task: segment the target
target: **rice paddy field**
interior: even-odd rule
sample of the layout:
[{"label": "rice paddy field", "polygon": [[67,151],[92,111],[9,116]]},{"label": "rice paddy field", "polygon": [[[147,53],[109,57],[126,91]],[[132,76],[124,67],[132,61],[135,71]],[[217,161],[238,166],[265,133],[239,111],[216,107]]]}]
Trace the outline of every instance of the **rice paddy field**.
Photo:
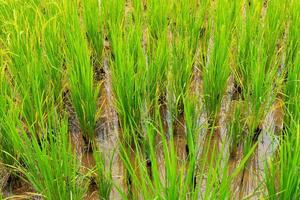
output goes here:
[{"label": "rice paddy field", "polygon": [[300,0],[294,0],[0,0],[0,199],[99,200],[111,199],[174,200],[180,199],[195,200],[249,199],[300,200]]}]

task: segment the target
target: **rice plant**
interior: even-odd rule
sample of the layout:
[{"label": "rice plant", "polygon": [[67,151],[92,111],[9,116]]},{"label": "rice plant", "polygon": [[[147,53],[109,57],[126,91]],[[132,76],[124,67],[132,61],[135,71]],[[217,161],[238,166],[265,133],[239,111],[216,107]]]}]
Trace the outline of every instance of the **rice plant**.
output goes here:
[{"label": "rice plant", "polygon": [[[0,199],[13,199],[18,197],[50,199],[260,199],[299,199],[300,127],[299,91],[300,67],[299,47],[300,3],[296,0],[287,1],[281,0],[190,0],[142,0],[0,0],[0,165],[7,173],[7,177],[0,177],[1,188]],[[274,128],[277,97],[283,102],[282,113],[278,117],[283,129]],[[269,137],[272,147],[268,148],[264,140]],[[87,145],[93,152],[83,151]],[[104,155],[108,148],[111,156]],[[259,164],[253,161],[259,159]],[[255,163],[261,170],[257,170]]]},{"label": "rice plant", "polygon": [[[19,5],[12,1],[7,4],[8,10],[14,8],[13,6],[17,4],[16,9],[13,15],[3,15],[2,21],[5,26],[4,33],[12,36],[8,38],[5,38],[5,48],[7,48],[10,53],[8,58],[9,66],[6,73],[10,75],[11,79],[10,82],[16,88],[21,100],[23,108],[23,120],[27,123],[29,127],[34,126],[38,129],[43,125],[45,113],[46,113],[51,103],[48,95],[53,92],[54,100],[59,105],[59,99],[62,86],[62,71],[61,67],[63,62],[60,47],[59,34],[51,23],[54,23],[57,13],[54,12],[52,21],[47,21],[47,16],[42,14],[42,9],[39,5],[32,2],[27,4],[23,3]],[[39,31],[41,29],[44,31]]]},{"label": "rice plant", "polygon": [[[105,167],[101,152],[94,150],[94,157],[96,161],[95,171],[96,175],[96,184],[98,185],[99,197],[102,199],[109,199],[111,190],[113,186],[111,170],[106,168]],[[111,166],[110,164],[109,166]]]},{"label": "rice plant", "polygon": [[280,141],[280,147],[278,151],[278,155],[274,156],[273,160],[269,160],[269,161],[266,165],[266,172],[265,183],[266,185],[268,198],[273,199],[297,199],[300,197],[299,180],[299,164],[300,160],[299,153],[300,150],[299,145],[299,126],[296,122],[285,131],[283,136]]},{"label": "rice plant", "polygon": [[[174,11],[170,14],[171,18],[170,22],[171,24],[171,52],[170,63],[168,77],[170,86],[168,87],[169,95],[168,100],[169,108],[172,114],[176,116],[178,111],[183,113],[183,102],[182,97],[186,92],[190,84],[191,79],[192,75],[193,64],[195,60],[196,52],[198,44],[201,25],[201,19],[199,20],[197,13],[197,2],[195,1],[189,3],[191,4],[187,4],[183,1],[179,1],[176,3],[173,2],[170,9]],[[204,9],[203,7],[198,9]]]},{"label": "rice plant", "polygon": [[[3,60],[4,55],[1,55],[1,71],[0,82],[1,92],[0,92],[2,97],[0,101],[0,105],[1,107],[0,112],[0,116],[4,121],[7,112],[14,106],[10,97],[12,96],[12,92],[10,87],[9,86],[8,81],[4,75],[5,69],[4,71],[4,66],[5,62]],[[11,155],[17,156],[17,151],[14,147],[13,143],[11,142],[10,137],[9,127],[8,127],[3,123],[1,123],[0,129],[1,133],[0,137],[1,157],[1,162],[5,163],[12,164],[14,163],[14,159],[5,152],[7,152]]]},{"label": "rice plant", "polygon": [[[212,30],[211,41],[212,45],[206,48],[211,48],[209,54],[207,57],[207,62],[205,67],[203,70],[203,77],[204,103],[206,108],[207,116],[211,126],[213,122],[216,119],[221,106],[221,102],[226,89],[226,84],[230,75],[229,54],[231,42],[231,33],[234,28],[235,18],[238,7],[236,2],[232,3],[232,4],[225,1],[221,1],[216,4],[216,8],[212,12],[217,15],[212,15],[217,19],[210,19],[210,27]],[[221,5],[226,5],[228,9],[223,9]]]},{"label": "rice plant", "polygon": [[280,138],[280,146],[277,153],[271,158],[273,159],[266,163],[266,175],[265,182],[267,190],[267,193],[270,199],[298,199],[300,194],[299,185],[299,152],[299,107],[297,103],[299,100],[298,94],[299,88],[299,57],[297,53],[299,50],[299,40],[295,39],[298,28],[297,24],[299,24],[299,15],[296,9],[300,4],[295,1],[293,3],[294,9],[292,13],[291,19],[293,23],[291,23],[288,35],[288,44],[286,50],[286,82],[284,90],[285,96],[285,115],[284,117],[285,127]]},{"label": "rice plant", "polygon": [[[149,122],[147,126],[147,136],[150,150],[151,168],[151,173],[148,172],[144,162],[143,153],[137,149],[136,152],[137,166],[132,165],[130,161],[130,155],[125,153],[123,154],[122,158],[131,176],[131,184],[140,189],[133,194],[133,199],[138,197],[150,199],[154,198],[171,199],[219,199],[217,198],[226,199],[232,196],[229,188],[233,178],[240,172],[248,159],[253,152],[254,148],[249,152],[237,167],[230,178],[227,177],[228,169],[227,165],[223,166],[221,165],[222,155],[218,154],[212,152],[212,160],[217,160],[215,167],[213,167],[214,162],[206,160],[200,164],[199,161],[195,160],[200,151],[199,151],[198,147],[195,147],[194,154],[190,154],[189,160],[186,164],[186,169],[181,168],[178,172],[176,168],[177,159],[176,152],[167,144],[169,143],[166,137],[165,133],[161,132],[164,128],[158,128],[153,122]],[[155,149],[154,137],[158,130],[162,136],[163,150],[165,161],[166,179],[161,178],[158,171],[159,166]],[[206,190],[203,190],[203,182],[210,189]],[[204,170],[205,165],[209,166],[208,171]],[[210,177],[210,179],[206,179],[206,175]]]},{"label": "rice plant", "polygon": [[95,51],[98,58],[99,60],[102,56],[103,44],[103,31],[104,27],[103,20],[104,20],[101,8],[102,8],[101,3],[101,2],[97,0],[92,0],[94,1],[82,1],[83,5],[84,19],[87,31],[87,37]]},{"label": "rice plant", "polygon": [[[84,181],[84,176],[78,173],[79,167],[78,162],[71,150],[67,133],[68,130],[65,118],[60,121],[57,114],[52,113],[47,126],[42,130],[48,132],[48,137],[41,141],[33,134],[29,135],[21,129],[19,133],[14,127],[20,126],[17,119],[18,115],[10,110],[6,119],[5,118],[6,123],[10,128],[10,139],[19,154],[21,161],[16,160],[17,164],[11,167],[15,170],[24,174],[27,180],[37,192],[40,195],[48,199],[82,199],[86,191],[86,184]],[[15,124],[11,121],[18,122]]]},{"label": "rice plant", "polygon": [[93,67],[90,60],[90,52],[88,48],[88,44],[84,33],[80,31],[82,27],[80,24],[78,9],[77,5],[75,0],[75,2],[64,2],[63,7],[64,5],[65,12],[63,16],[65,20],[62,22],[68,30],[65,35],[66,41],[66,60],[68,68],[69,77],[70,97],[83,133],[87,143],[93,140],[95,132],[96,121],[100,110],[97,103],[99,92],[99,85],[94,84],[94,78]]}]

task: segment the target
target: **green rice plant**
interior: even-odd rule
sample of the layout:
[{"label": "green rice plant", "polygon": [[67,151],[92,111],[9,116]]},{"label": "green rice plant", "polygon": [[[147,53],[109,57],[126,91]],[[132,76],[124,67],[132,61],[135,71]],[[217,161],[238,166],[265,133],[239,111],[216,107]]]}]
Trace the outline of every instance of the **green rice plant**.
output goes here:
[{"label": "green rice plant", "polygon": [[[197,185],[197,175],[199,163],[199,154],[200,148],[199,139],[199,135],[201,127],[200,128],[199,122],[201,106],[198,100],[199,96],[194,94],[191,90],[184,97],[183,104],[184,102],[184,113],[185,125],[185,129],[187,144],[186,149],[187,153],[186,168],[185,176],[183,186],[184,187],[181,193],[182,195],[191,193],[195,194],[197,190],[195,186]],[[184,196],[181,197],[184,198]]]},{"label": "green rice plant", "polygon": [[210,1],[206,0],[200,0],[202,1],[198,1],[199,11],[197,11],[198,19],[199,17],[199,22],[201,22],[201,26],[199,28],[200,33],[199,38],[199,43],[198,47],[199,49],[198,56],[199,66],[197,70],[202,71],[204,70],[207,65],[208,58],[208,53],[209,48],[208,48],[212,34],[210,19],[210,13],[212,13],[214,8],[214,4]]},{"label": "green rice plant", "polygon": [[6,4],[6,11],[14,11],[12,16],[6,14],[2,15],[4,32],[11,36],[8,38],[3,38],[5,42],[6,47],[10,53],[9,63],[7,72],[11,78],[12,86],[16,87],[18,94],[16,99],[23,104],[22,120],[26,122],[28,126],[34,126],[37,130],[43,125],[44,117],[51,103],[49,96],[55,96],[54,101],[59,104],[59,98],[62,86],[61,82],[62,76],[62,71],[61,69],[63,60],[60,49],[59,30],[50,22],[54,22],[56,18],[56,13],[52,19],[47,20],[47,16],[43,14],[39,6],[31,1],[23,4],[18,5],[15,1]]},{"label": "green rice plant", "polygon": [[298,1],[293,1],[291,4],[291,22],[288,28],[286,54],[286,61],[285,59],[286,67],[285,69],[286,73],[286,77],[284,89],[285,110],[284,119],[284,129],[281,136],[277,153],[266,163],[265,170],[266,174],[265,183],[267,190],[267,196],[271,199],[296,199],[300,197],[299,167],[300,157],[299,132],[300,108],[297,102],[299,101],[299,86],[300,58],[298,54],[299,50],[299,40],[297,36],[299,29],[298,25],[300,16],[297,10],[300,5]]},{"label": "green rice plant", "polygon": [[[124,27],[124,32],[121,27],[111,26],[109,35],[112,48],[112,59],[110,65],[112,76],[112,84],[114,93],[116,100],[116,106],[120,121],[121,128],[125,129],[129,128],[137,131],[141,131],[141,125],[140,123],[143,110],[143,99],[145,83],[146,59],[142,47],[142,33],[141,24],[133,25],[133,22],[129,19],[127,27]],[[124,135],[124,137],[128,139],[132,138],[132,135]],[[114,10],[114,7],[110,8]]]},{"label": "green rice plant", "polygon": [[[98,150],[94,150],[96,149],[94,146],[93,156],[95,159],[96,166],[95,168],[96,178],[96,183],[98,187],[98,192],[101,200],[102,199],[110,199],[110,193],[113,186],[111,170],[106,168],[105,167],[104,158],[103,160],[102,153]],[[111,166],[111,162],[110,165],[108,166]]]},{"label": "green rice plant", "polygon": [[[202,180],[206,180],[205,187],[205,193],[204,191],[201,195],[201,191],[199,191],[199,195],[201,199],[227,199],[234,198],[230,190],[230,186],[233,182],[234,178],[243,170],[247,162],[252,155],[257,145],[253,145],[253,146],[249,152],[243,156],[241,161],[236,167],[230,176],[229,178],[228,175],[228,163],[223,166],[222,165],[222,159],[223,159],[221,154],[217,154],[215,153],[215,149],[213,149],[213,155],[211,160],[207,165],[209,166],[207,170],[207,173],[201,174],[201,176]],[[209,179],[205,179],[205,177],[212,177]],[[224,146],[221,147],[222,151],[224,150]],[[214,162],[215,162],[218,167],[214,166]],[[216,163],[214,160],[218,161]]]},{"label": "green rice plant", "polygon": [[[237,11],[239,10],[241,5],[236,2],[230,3],[225,0],[220,0],[214,5],[210,14],[216,17],[209,19],[210,37],[207,52],[200,56],[207,55],[205,65],[202,69],[203,83],[203,98],[206,115],[206,119],[208,124],[207,134],[205,137],[204,148],[202,154],[205,153],[206,149],[216,148],[215,151],[219,151],[218,144],[220,136],[219,129],[219,114],[223,97],[227,88],[227,85],[231,70],[231,68],[229,60],[231,55],[230,52],[232,43],[233,33],[235,28]],[[214,156],[208,155],[208,164]]]},{"label": "green rice plant", "polygon": [[[11,99],[14,93],[14,92],[10,87],[10,85],[5,75],[5,66],[6,62],[5,61],[7,56],[7,52],[3,51],[3,53],[1,50],[0,59],[0,97],[1,95],[0,102],[0,117],[3,121],[9,109],[13,108],[14,106],[12,99]],[[9,130],[7,126],[5,126],[5,123],[1,122],[0,125],[0,162],[9,164],[13,164],[14,160],[4,152],[9,152],[9,154],[13,155],[17,155],[17,152],[13,145],[13,144],[10,139]]]},{"label": "green rice plant", "polygon": [[170,9],[174,12],[170,12],[171,50],[170,52],[168,76],[168,108],[173,116],[177,117],[178,113],[183,112],[183,96],[186,92],[190,84],[195,61],[196,57],[196,53],[199,43],[200,32],[199,29],[201,29],[203,25],[203,20],[202,15],[199,16],[198,10],[200,10],[200,14],[206,7],[198,7],[198,1],[192,1],[188,4],[183,1],[176,1],[171,3]]},{"label": "green rice plant", "polygon": [[157,40],[158,39],[166,34],[167,34],[168,24],[168,14],[170,11],[170,5],[164,0],[160,0],[159,2],[154,0],[151,0],[147,2],[147,23],[149,30],[149,34],[153,40]]},{"label": "green rice plant", "polygon": [[[205,68],[201,70],[203,70],[203,81],[204,103],[206,110],[208,119],[210,124],[216,119],[221,106],[221,102],[224,94],[227,87],[227,83],[230,73],[229,56],[229,52],[231,44],[231,34],[234,29],[236,13],[239,8],[238,4],[235,0],[233,3],[229,3],[225,0],[221,0],[216,3],[216,8],[214,12],[215,16],[215,19],[211,19],[210,21],[212,29],[211,33],[213,34],[212,39],[212,44],[209,55],[207,55],[207,62]],[[222,6],[226,5],[226,9]]]},{"label": "green rice plant", "polygon": [[295,61],[296,56],[298,51],[297,50],[299,46],[299,41],[297,35],[298,32],[299,34],[299,20],[300,16],[298,12],[296,11],[298,10],[300,5],[298,1],[292,1],[289,8],[290,12],[291,12],[290,21],[287,32],[286,52],[285,53],[286,57],[285,62],[286,67],[289,68]]},{"label": "green rice plant", "polygon": [[87,187],[84,182],[84,175],[78,174],[79,168],[79,164],[71,149],[70,144],[68,141],[68,127],[66,118],[60,119],[58,114],[54,111],[49,114],[47,125],[41,130],[47,132],[48,132],[48,137],[41,140],[37,137],[33,129],[29,130],[30,134],[25,133],[18,118],[18,112],[14,109],[10,109],[5,119],[5,123],[10,131],[10,139],[18,153],[21,159],[21,163],[16,159],[16,166],[7,165],[10,167],[24,175],[25,178],[39,194],[48,199],[82,199],[87,189]]},{"label": "green rice plant", "polygon": [[[136,199],[144,196],[151,199],[153,194],[150,192],[154,189],[148,184],[151,183],[151,179],[146,168],[145,155],[144,151],[141,147],[141,143],[137,141],[134,136],[134,140],[130,145],[125,142],[121,143],[119,148],[120,150],[120,155],[121,161],[124,167],[125,177],[124,183],[126,188],[118,188],[118,191],[122,199]],[[132,129],[128,128],[122,128],[122,132],[129,131],[134,135],[136,134]],[[127,132],[126,135],[131,133]]]},{"label": "green rice plant", "polygon": [[245,127],[245,123],[243,115],[244,110],[243,109],[243,104],[239,102],[235,102],[232,109],[230,118],[229,119],[228,129],[230,141],[230,145],[229,150],[231,155],[233,155],[236,153],[238,146],[242,144],[243,138],[244,135],[243,135]]},{"label": "green rice plant", "polygon": [[[273,87],[272,83],[274,83],[275,79],[276,71],[274,68],[266,74],[266,54],[262,51],[252,50],[254,51],[250,53],[252,58],[248,67],[250,69],[249,76],[254,77],[246,83],[247,87],[243,91],[246,106],[245,109],[248,114],[246,121],[246,125],[247,133],[245,142],[244,147],[244,151],[248,151],[251,146],[253,141],[257,140],[259,133],[259,129],[261,128],[261,124],[265,117],[269,108],[270,108],[272,100],[274,100],[275,96],[272,92],[273,92]],[[258,47],[253,46],[256,50]],[[268,98],[263,98],[267,96]],[[261,61],[258,63],[257,61]],[[258,44],[258,42],[255,43]]]},{"label": "green rice plant", "polygon": [[145,2],[136,0],[132,0],[131,2],[130,0],[131,7],[132,5],[132,11],[131,9],[130,14],[128,13],[125,13],[125,15],[128,14],[127,15],[129,14],[128,18],[131,14],[132,19],[135,25],[136,24],[138,26],[144,25],[143,24],[145,20],[144,14],[143,12],[145,8],[143,8],[147,5],[146,4]]},{"label": "green rice plant", "polygon": [[[123,27],[124,23],[125,7],[125,0],[116,1],[112,0],[107,0],[109,1],[103,1],[102,3],[103,15],[105,23],[105,26],[108,30],[108,37],[110,41],[111,43],[112,41],[112,35],[110,34],[116,34],[121,31]],[[118,32],[114,32],[117,31],[119,31]]]},{"label": "green rice plant", "polygon": [[[45,92],[47,87],[47,83],[43,71],[42,52],[36,37],[39,37],[37,33],[29,30],[35,26],[34,23],[37,12],[33,6],[28,5],[28,6],[18,12],[18,17],[14,16],[10,25],[9,23],[7,29],[8,34],[11,34],[11,41],[8,46],[9,50],[12,52],[11,63],[9,66],[9,70],[12,75],[16,86],[23,100],[24,105],[23,109],[24,113],[24,119],[30,127],[35,124],[39,127],[38,123],[43,123],[43,116],[37,114],[42,114],[46,107],[45,100]],[[37,112],[33,112],[35,109]]]},{"label": "green rice plant", "polygon": [[[1,130],[0,139],[0,150],[1,148],[0,157],[0,161],[6,164],[14,165],[14,159],[10,156],[9,155],[12,155],[16,157],[17,159],[18,152],[10,138],[10,127],[6,123],[2,122],[0,125],[0,132]],[[5,98],[3,98],[0,103],[1,107],[0,112],[0,116],[2,120],[6,119],[6,114],[8,111],[10,109],[14,107],[14,104],[10,101]],[[1,95],[5,96],[4,95],[3,91],[1,91]],[[9,153],[9,154],[8,156],[7,153]]]},{"label": "green rice plant", "polygon": [[[261,34],[262,31],[259,26],[262,9],[262,3],[257,1],[252,1],[251,4],[245,4],[244,9],[244,15],[238,18],[238,22],[237,49],[237,54],[236,58],[237,64],[232,70],[234,75],[236,85],[241,88],[241,100],[245,100],[245,98],[249,98],[247,100],[242,102],[245,104],[243,112],[251,112],[251,116],[245,119],[246,129],[251,126],[250,134],[242,135],[242,138],[245,137],[247,138],[247,142],[243,147],[243,151],[247,152],[252,145],[251,139],[252,141],[253,132],[261,121],[262,117],[260,111],[260,116],[256,116],[260,110],[261,101],[266,100],[260,96],[262,92],[265,92],[265,88],[263,88],[265,79],[260,76],[265,75],[265,63],[259,65],[257,62],[259,61],[261,57],[265,60],[265,54],[258,58],[253,56],[258,56],[257,51],[263,52],[257,48],[261,48],[262,44],[258,45],[262,38]],[[270,88],[269,82],[264,86],[269,88],[268,92],[270,92],[271,86]],[[239,127],[241,122],[237,121],[237,125]],[[255,88],[258,92],[252,92]],[[254,123],[253,120],[258,120]],[[253,103],[252,100],[256,100]]]},{"label": "green rice plant", "polygon": [[[111,55],[110,67],[112,78],[112,86],[115,99],[115,105],[119,118],[119,122],[121,129],[120,137],[122,142],[120,155],[127,155],[125,164],[135,166],[136,161],[134,158],[138,151],[143,144],[144,134],[143,117],[147,116],[149,107],[148,108],[149,97],[152,94],[147,94],[145,89],[147,80],[146,78],[148,70],[146,66],[146,58],[142,44],[142,38],[143,34],[142,25],[142,19],[140,15],[140,4],[133,1],[134,11],[128,11],[126,16],[124,9],[118,5],[111,3],[109,9],[112,10],[119,10],[121,14],[113,16],[112,13],[108,16],[109,40],[112,48]],[[133,198],[134,192],[137,187],[131,184],[132,176],[131,169],[129,167],[125,169],[125,184],[128,189],[122,196],[125,194]],[[112,23],[113,21],[118,23]]]},{"label": "green rice plant", "polygon": [[[89,0],[60,1],[56,0],[8,0],[0,0],[0,162],[29,184],[44,199],[85,199],[92,175],[101,199],[109,199],[112,191],[117,191],[122,199],[235,199],[232,189],[238,175],[243,171],[256,150],[262,125],[277,95],[282,91],[284,103],[284,128],[281,135],[275,137],[279,138],[278,149],[266,163],[263,190],[258,194],[261,198],[280,199],[299,199],[300,128],[299,83],[300,70],[299,41],[300,3],[296,0],[285,2],[281,0],[233,0],[199,0],[183,1],[151,0],[147,1],[133,0]],[[100,86],[95,75],[105,59],[109,59],[108,78],[111,74],[114,105],[120,126],[118,155],[124,168],[124,187],[113,182],[112,163],[106,163],[95,141],[95,128],[101,109],[99,104]],[[68,121],[62,109],[66,93],[70,99],[86,142],[92,147],[96,166],[86,174],[81,174],[81,166],[69,140]],[[231,72],[239,94],[230,111],[226,124],[220,124],[221,105]],[[222,126],[226,126],[229,143],[229,154],[227,155],[227,143],[213,143]],[[200,115],[206,113],[209,126],[202,146]],[[178,153],[176,134],[182,134],[186,149],[181,149],[186,156],[184,160]],[[239,147],[244,151],[236,160],[241,160],[232,167],[232,156]],[[203,80],[203,102],[194,87]],[[184,128],[182,133],[178,133],[176,123],[182,119]],[[202,71],[201,77],[193,77],[196,70]],[[110,45],[104,50],[106,39]]]},{"label": "green rice plant", "polygon": [[[207,1],[201,1],[201,6],[198,5],[198,0],[194,0],[187,4],[183,1],[177,1],[172,3],[171,8],[173,12],[170,13],[171,18],[170,21],[171,25],[172,37],[174,38],[173,43],[176,52],[176,42],[181,42],[182,39],[186,45],[186,50],[190,53],[192,57],[195,56],[196,50],[199,43],[199,34],[200,34],[199,30],[203,24],[203,13],[205,12]],[[175,54],[175,58],[179,58],[180,54]],[[178,44],[179,49],[180,51],[181,44]],[[200,11],[197,10],[200,9]],[[185,67],[188,68],[188,66]]]},{"label": "green rice plant", "polygon": [[[300,57],[296,56],[294,63],[288,66],[287,70],[288,70],[287,78],[285,88],[285,93],[286,97],[285,98],[286,104],[285,108],[286,112],[285,118],[285,122],[287,126],[294,121],[299,121],[300,119],[300,108],[298,104],[299,98],[299,94],[298,96],[300,89],[299,85],[300,77],[299,75],[300,71]],[[298,51],[299,53],[299,48]]]},{"label": "green rice plant", "polygon": [[[147,170],[143,151],[138,144],[135,148],[135,157],[133,158],[135,162],[133,162],[131,157],[130,152],[121,147],[122,151],[121,157],[125,167],[130,177],[130,182],[131,188],[140,188],[138,191],[131,189],[131,193],[127,194],[127,198],[144,198],[150,199],[157,198],[162,199],[166,198],[167,199],[178,198],[180,194],[178,189],[179,177],[183,177],[183,171],[177,173],[176,160],[176,154],[170,143],[170,147],[164,132],[156,133],[163,130],[157,129],[151,122],[147,123],[146,121],[146,137],[144,141],[146,143],[143,145],[148,145],[149,149],[149,159],[147,162],[151,164],[150,172]],[[155,144],[155,135],[160,133],[162,138],[164,156],[165,160],[165,172],[166,170],[165,179],[160,176],[158,162],[156,155]],[[139,177],[143,177],[142,179]]]},{"label": "green rice plant", "polygon": [[[214,158],[210,161],[207,160],[208,150],[203,158],[204,162],[199,163],[197,159],[199,152],[198,146],[194,148],[194,154],[190,154],[189,160],[183,168],[177,169],[177,157],[176,153],[172,147],[172,143],[167,139],[162,127],[154,121],[148,121],[146,124],[146,140],[143,141],[149,145],[150,157],[151,173],[147,172],[146,164],[144,160],[144,155],[141,149],[137,148],[135,150],[135,157],[137,165],[133,165],[130,159],[130,152],[123,151],[122,158],[124,165],[131,177],[130,183],[135,187],[140,189],[136,193],[132,193],[133,196],[125,196],[124,199],[138,198],[149,199],[200,199],[227,199],[231,197],[230,188],[233,179],[240,172],[254,150],[256,146],[255,144],[249,153],[244,157],[231,176],[228,178],[228,168],[227,163],[225,166],[221,164],[223,158],[222,154],[216,154],[215,150],[210,150],[211,156]],[[156,150],[155,138],[156,134],[160,134],[162,139],[163,153],[165,161],[164,165],[165,171],[165,178],[161,177],[159,171],[158,172],[159,166]],[[159,112],[156,116],[160,118]],[[212,160],[216,160],[218,162],[212,162]],[[196,140],[196,138],[192,138],[192,140]],[[192,147],[191,142],[189,147]]]},{"label": "green rice plant", "polygon": [[79,30],[81,30],[80,21],[78,15],[78,10],[76,2],[64,2],[64,15],[62,16],[64,19],[63,23],[68,31],[65,32],[66,42],[67,48],[66,53],[69,77],[70,96],[75,112],[84,136],[86,142],[91,142],[93,140],[96,123],[100,110],[98,107],[97,102],[99,94],[99,85],[94,85],[93,68],[90,62],[90,52],[88,48],[88,44],[83,32]]},{"label": "green rice plant", "polygon": [[[148,99],[146,105],[149,105],[148,111],[149,110],[155,106],[155,102],[158,96],[159,97],[164,98],[166,93],[166,84],[168,64],[169,60],[168,55],[169,51],[168,48],[167,33],[164,34],[166,35],[161,36],[155,43],[153,40],[149,39],[150,43],[148,47],[147,48],[147,53],[148,58],[147,63],[148,63],[147,68],[147,74],[145,78],[147,80],[145,80],[147,84],[145,84],[145,95],[147,95],[146,99]],[[164,103],[166,102],[162,102],[160,103]]]},{"label": "green rice plant", "polygon": [[102,57],[104,34],[103,36],[103,29],[104,25],[103,18],[103,14],[100,12],[103,12],[101,6],[101,2],[98,0],[93,0],[91,1],[81,1],[83,5],[83,16],[87,32],[87,37],[96,53],[98,60]]},{"label": "green rice plant", "polygon": [[[237,53],[237,65],[233,70],[233,71],[237,85],[241,88],[241,97],[245,105],[243,110],[247,113],[245,130],[247,133],[243,151],[249,150],[252,146],[253,141],[257,140],[259,135],[262,123],[272,104],[281,86],[282,78],[281,76],[277,76],[281,59],[277,52],[276,46],[279,41],[283,31],[281,25],[284,21],[284,17],[276,11],[277,5],[272,3],[269,5],[271,10],[274,9],[274,16],[267,11],[266,17],[261,17],[263,8],[262,2],[255,1],[245,7],[245,17],[239,21],[239,29],[237,41],[238,46]],[[269,26],[268,28],[264,27],[264,22]]]},{"label": "green rice plant", "polygon": [[[141,54],[141,47],[135,44],[135,37],[132,31],[130,38],[127,38],[127,41],[122,39],[117,39],[115,44],[113,41],[112,44],[117,46],[116,50],[114,53],[115,61],[111,65],[113,87],[117,102],[116,106],[119,114],[121,125],[123,127],[127,126],[133,128],[137,128],[141,126],[138,124],[141,118],[141,112],[142,104],[141,100],[143,89],[143,85],[141,73],[141,69],[145,64],[142,60],[140,56],[135,56],[134,53]],[[131,52],[131,48],[130,45],[136,45],[138,51],[139,52]],[[139,64],[134,62],[137,57]]]},{"label": "green rice plant", "polygon": [[[199,150],[200,146],[197,142],[198,138],[197,132],[199,131],[198,122],[198,118],[196,112],[196,97],[192,95],[185,97],[185,109],[186,129],[189,153],[186,161],[178,170],[178,159],[177,154],[174,148],[174,140],[168,139],[162,124],[159,108],[155,110],[155,117],[144,122],[146,131],[142,146],[136,142],[132,150],[121,144],[121,157],[125,168],[130,177],[129,185],[131,188],[129,193],[121,190],[122,198],[127,199],[133,199],[137,198],[148,199],[187,199],[227,199],[231,197],[230,188],[233,179],[242,169],[248,159],[253,152],[256,146],[251,149],[234,171],[232,177],[228,179],[228,166],[220,164],[224,158],[222,154],[216,154],[215,150],[207,149],[206,150],[201,162],[198,160],[200,151]],[[165,174],[163,178],[160,172],[161,164],[158,159],[156,138],[158,134],[161,139],[162,150],[164,158],[164,166]],[[146,161],[143,147],[148,147],[148,160]],[[208,161],[208,154],[216,160],[216,162]],[[122,130],[125,131],[132,131],[130,128]],[[204,183],[207,188],[202,190]],[[146,167],[150,165],[150,172]],[[134,148],[134,158],[132,155]],[[127,134],[136,134],[133,132]],[[137,187],[138,190],[132,189]],[[206,177],[210,177],[208,180]]]},{"label": "green rice plant", "polygon": [[61,9],[57,3],[50,1],[45,5],[44,11],[45,12],[43,21],[42,22],[42,30],[41,34],[42,45],[44,48],[44,53],[46,54],[46,58],[43,58],[46,67],[44,68],[49,75],[51,91],[53,91],[54,100],[57,104],[61,103],[61,97],[64,86],[63,82],[64,78],[64,70],[65,55],[64,51],[65,47],[63,46],[64,42],[63,35],[63,29],[61,21],[62,13]]},{"label": "green rice plant", "polygon": [[255,4],[246,4],[244,7],[244,14],[237,18],[238,24],[237,28],[238,32],[237,39],[237,56],[236,58],[237,62],[237,66],[233,70],[233,75],[234,73],[236,83],[240,86],[242,90],[247,87],[246,82],[249,77],[249,73],[250,67],[248,67],[250,60],[251,44],[254,45],[251,41],[255,39],[252,38],[258,37],[257,34],[260,31],[259,26],[260,17],[262,10],[262,3],[258,1],[255,1]]},{"label": "green rice plant", "polygon": [[241,99],[243,103],[245,120],[241,121],[239,126],[241,126],[243,134],[241,138],[244,138],[243,149],[244,154],[247,154],[257,140],[260,134],[262,128],[262,124],[273,103],[278,92],[282,86],[282,73],[278,73],[282,59],[280,52],[282,51],[282,47],[278,48],[278,46],[283,39],[283,34],[285,30],[285,26],[284,25],[286,18],[282,11],[279,11],[279,7],[283,6],[282,9],[285,10],[285,5],[280,5],[278,2],[270,1],[266,9],[266,16],[263,15],[264,6],[262,2],[257,1],[253,1],[251,5],[247,5],[245,9],[245,16],[239,23],[240,31],[237,40],[238,44],[237,55],[237,65],[233,72],[237,83],[241,89]]},{"label": "green rice plant", "polygon": [[162,0],[159,4],[155,1],[148,1],[146,5],[147,6],[146,17],[146,24],[147,28],[146,37],[146,55],[147,69],[146,82],[149,83],[145,85],[146,94],[148,99],[146,105],[149,105],[149,110],[153,109],[156,103],[158,97],[161,104],[165,104],[167,86],[167,74],[170,57],[168,29],[168,15],[170,8],[169,4]]},{"label": "green rice plant", "polygon": [[280,143],[278,154],[273,157],[266,165],[265,172],[266,170],[265,182],[267,190],[267,197],[270,199],[300,199],[300,187],[299,189],[300,181],[299,173],[300,153],[300,128],[298,122],[294,121],[286,130],[281,138]]},{"label": "green rice plant", "polygon": [[[250,132],[258,127],[267,112],[266,112],[274,100],[274,96],[275,92],[281,84],[282,78],[276,76],[281,59],[278,55],[276,47],[283,32],[284,15],[281,14],[278,10],[279,4],[272,1],[268,4],[266,18],[260,18],[263,7],[262,3],[254,1],[252,5],[246,7],[246,14],[245,24],[238,40],[238,57],[237,78],[239,81],[242,88],[243,98],[250,103],[248,110],[252,119],[249,119]],[[264,27],[263,23],[265,23],[270,27]],[[268,96],[271,98],[263,98]]]},{"label": "green rice plant", "polygon": [[283,36],[287,27],[286,25],[288,17],[285,13],[288,11],[288,4],[287,2],[283,2],[279,0],[275,0],[271,1],[268,1],[267,4],[266,15],[262,27],[264,30],[264,47],[267,55],[268,55],[266,63],[267,67],[270,67],[275,66],[279,67],[282,61],[280,56],[278,56],[282,49],[282,46],[278,46],[282,44],[280,44],[280,40],[283,40]]},{"label": "green rice plant", "polygon": [[[166,30],[157,41],[148,33],[146,28],[144,24],[146,21],[148,16],[145,16],[144,11],[144,6],[148,6],[148,3],[143,4],[141,1],[135,0],[131,2],[132,6],[132,11],[128,13],[125,17],[125,23],[129,26],[125,26],[125,34],[133,38],[127,39],[133,43],[129,45],[134,50],[129,52],[134,59],[134,69],[136,73],[135,78],[137,84],[140,85],[138,94],[140,99],[139,106],[141,107],[141,111],[134,111],[139,114],[142,120],[153,117],[154,109],[156,102],[159,98],[163,96],[165,91],[164,80],[166,75],[167,61],[167,41],[166,37],[167,35]],[[130,29],[134,29],[137,34],[132,34]]]},{"label": "green rice plant", "polygon": [[188,157],[194,158],[198,153],[197,150],[199,147],[197,143],[198,136],[197,133],[199,133],[200,129],[199,124],[198,124],[200,116],[199,111],[200,110],[202,105],[199,105],[198,97],[191,92],[184,96],[184,102],[185,114],[184,112],[185,120],[185,124],[186,134],[188,149]]},{"label": "green rice plant", "polygon": [[300,6],[299,2],[293,1],[291,5],[292,10],[291,13],[291,22],[288,30],[286,54],[286,61],[285,59],[286,67],[286,82],[284,88],[286,107],[286,113],[284,121],[287,126],[294,120],[296,121],[300,119],[300,115],[298,103],[299,97],[299,82],[300,78],[299,74],[300,70],[299,63],[300,63],[300,59],[298,55],[299,51],[299,40],[297,36],[300,31],[299,26],[300,15],[297,11]]}]

